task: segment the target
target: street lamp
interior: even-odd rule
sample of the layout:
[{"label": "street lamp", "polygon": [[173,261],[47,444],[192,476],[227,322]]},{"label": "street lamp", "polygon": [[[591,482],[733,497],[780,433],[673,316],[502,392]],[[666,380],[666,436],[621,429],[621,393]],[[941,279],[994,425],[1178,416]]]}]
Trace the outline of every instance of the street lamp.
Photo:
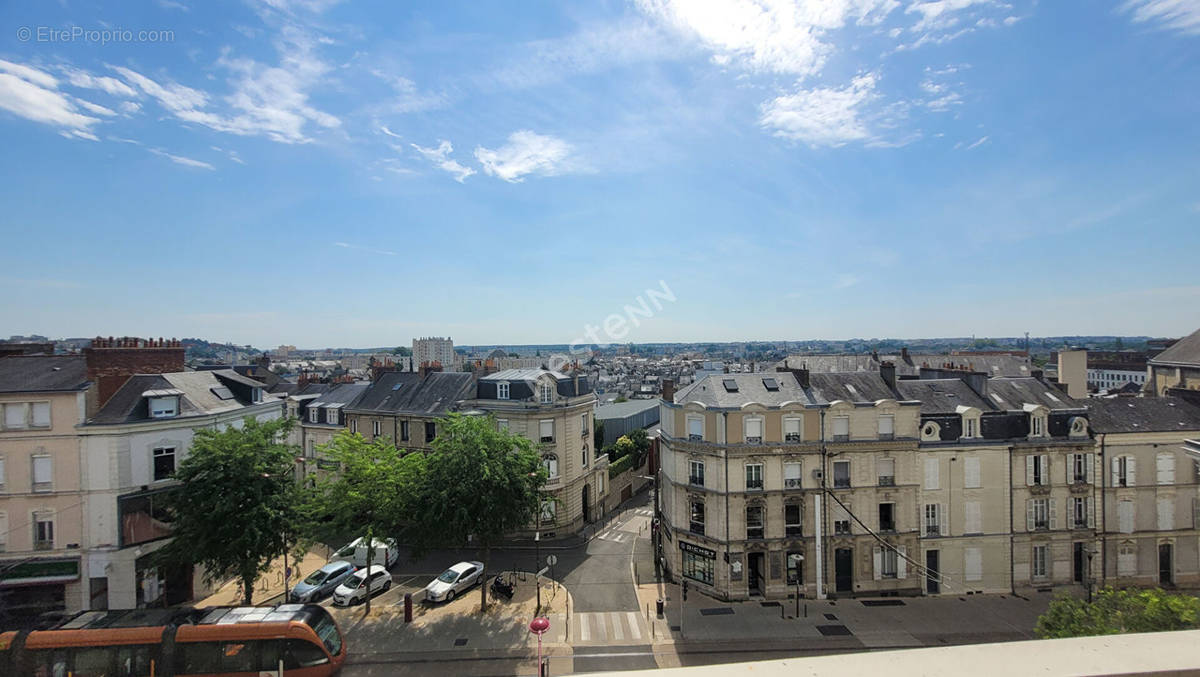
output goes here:
[{"label": "street lamp", "polygon": [[533,618],[529,625],[529,629],[537,636],[538,642],[538,677],[548,677],[547,672],[544,668],[542,657],[542,635],[549,629],[550,625],[548,618],[544,617]]}]

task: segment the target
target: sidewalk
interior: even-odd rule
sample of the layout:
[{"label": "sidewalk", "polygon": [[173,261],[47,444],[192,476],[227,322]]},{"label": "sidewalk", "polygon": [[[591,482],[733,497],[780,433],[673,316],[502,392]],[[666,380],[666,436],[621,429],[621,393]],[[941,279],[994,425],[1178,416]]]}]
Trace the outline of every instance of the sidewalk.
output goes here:
[{"label": "sidewalk", "polygon": [[[283,558],[279,558],[271,563],[270,569],[256,580],[253,590],[253,603],[258,606],[282,600],[286,591]],[[288,586],[294,586],[304,578],[327,563],[326,548],[318,547],[303,557],[298,565],[294,558],[289,558],[290,575],[287,579]],[[212,595],[195,603],[197,607],[212,606],[240,606],[243,602],[243,598],[240,581],[235,579],[222,584]]]}]

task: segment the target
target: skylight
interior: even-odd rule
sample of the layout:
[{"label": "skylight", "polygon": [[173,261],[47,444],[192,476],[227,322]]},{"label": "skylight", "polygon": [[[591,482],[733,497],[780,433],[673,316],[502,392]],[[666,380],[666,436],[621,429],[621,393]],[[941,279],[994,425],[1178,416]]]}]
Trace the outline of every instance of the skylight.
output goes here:
[{"label": "skylight", "polygon": [[775,378],[763,378],[762,381],[765,388],[769,391],[778,391],[779,387],[777,382]]},{"label": "skylight", "polygon": [[723,384],[727,392],[738,392],[738,385],[736,379],[723,379]]}]

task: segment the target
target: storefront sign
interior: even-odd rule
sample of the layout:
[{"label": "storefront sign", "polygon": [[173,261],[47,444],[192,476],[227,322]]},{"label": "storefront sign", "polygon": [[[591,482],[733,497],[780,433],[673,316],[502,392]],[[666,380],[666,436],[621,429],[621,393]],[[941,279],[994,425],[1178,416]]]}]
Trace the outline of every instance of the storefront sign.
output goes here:
[{"label": "storefront sign", "polygon": [[322,470],[330,470],[335,471],[340,470],[340,463],[341,462],[323,459],[318,459],[316,463],[318,468]]},{"label": "storefront sign", "polygon": [[686,542],[680,541],[679,544],[680,549],[682,550],[707,559],[716,559],[716,552],[712,550],[691,544]]},{"label": "storefront sign", "polygon": [[80,578],[80,563],[79,558],[74,559],[36,559],[9,566],[4,562],[0,560],[0,587],[72,582]]}]

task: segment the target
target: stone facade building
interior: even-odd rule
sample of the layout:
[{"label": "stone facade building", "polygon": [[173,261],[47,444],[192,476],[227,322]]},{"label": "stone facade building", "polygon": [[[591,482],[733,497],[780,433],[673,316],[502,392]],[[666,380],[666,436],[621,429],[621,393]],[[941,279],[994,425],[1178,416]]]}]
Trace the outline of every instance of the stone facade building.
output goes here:
[{"label": "stone facade building", "polygon": [[1149,382],[1147,388],[1152,395],[1165,396],[1169,389],[1176,388],[1188,390],[1200,390],[1200,329],[1190,335],[1179,340],[1169,347],[1149,360]]}]

